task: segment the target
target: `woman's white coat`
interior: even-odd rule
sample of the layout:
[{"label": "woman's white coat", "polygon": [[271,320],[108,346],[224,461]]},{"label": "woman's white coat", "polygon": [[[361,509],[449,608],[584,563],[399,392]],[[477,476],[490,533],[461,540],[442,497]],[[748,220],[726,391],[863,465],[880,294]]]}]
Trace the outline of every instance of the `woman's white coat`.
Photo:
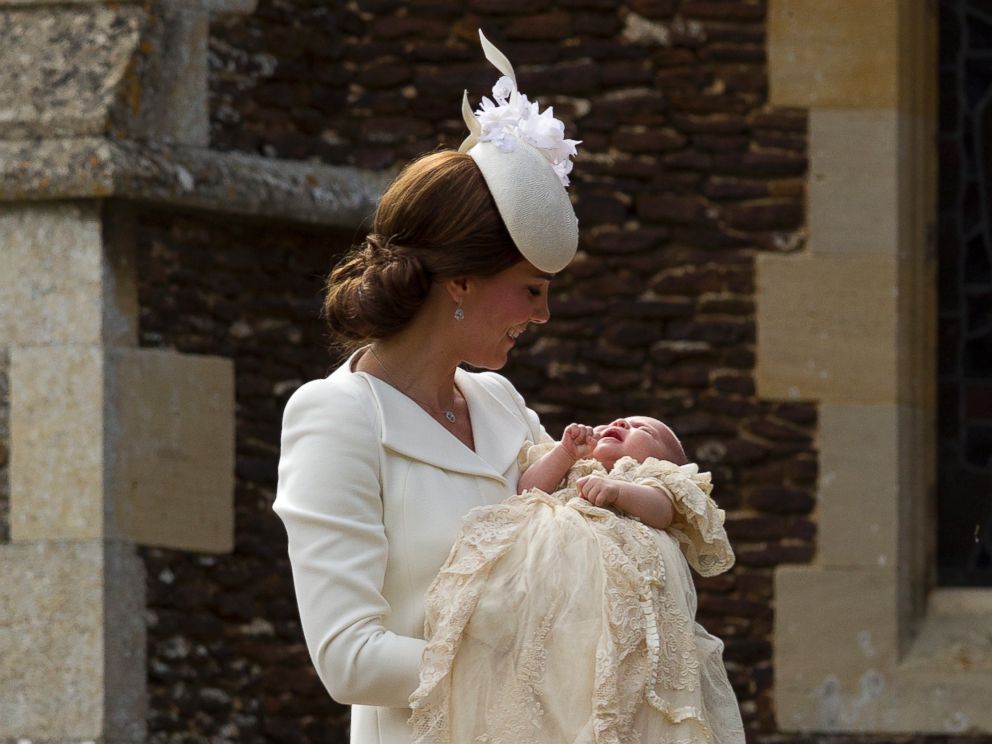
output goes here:
[{"label": "woman's white coat", "polygon": [[423,643],[423,596],[454,543],[463,516],[474,507],[496,503],[515,493],[518,477],[517,454],[524,443],[548,440],[537,418],[507,380],[498,374],[456,371],[455,381],[468,403],[476,451],[469,449],[412,400],[378,378],[350,370],[353,357],[327,378],[308,382],[293,394],[284,411],[278,488],[274,508],[286,527],[295,587],[307,647],[320,678],[335,701],[353,705],[351,744],[401,744],[410,740],[408,698],[416,687]]}]

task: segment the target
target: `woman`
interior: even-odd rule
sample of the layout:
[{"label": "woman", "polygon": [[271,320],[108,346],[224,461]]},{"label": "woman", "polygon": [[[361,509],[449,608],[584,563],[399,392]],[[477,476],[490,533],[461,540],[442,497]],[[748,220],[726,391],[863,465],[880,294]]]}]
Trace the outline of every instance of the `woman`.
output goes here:
[{"label": "woman", "polygon": [[575,143],[563,139],[560,122],[542,114],[517,90],[510,62],[482,37],[487,58],[505,74],[476,118],[463,98],[463,113],[471,133],[458,152],[431,153],[407,166],[381,197],[369,237],[334,270],[329,279],[324,313],[335,336],[358,349],[329,377],[307,383],[291,397],[284,414],[278,491],[274,509],[286,526],[301,622],[313,663],[332,698],[353,705],[351,742],[392,744],[410,741],[408,698],[416,688],[423,647],[424,595],[454,542],[463,515],[476,506],[496,503],[516,493],[518,452],[525,443],[550,440],[536,417],[506,379],[492,372],[471,373],[460,368],[463,363],[485,370],[501,369],[521,333],[548,320],[548,283],[575,255],[578,226],[564,187]]}]

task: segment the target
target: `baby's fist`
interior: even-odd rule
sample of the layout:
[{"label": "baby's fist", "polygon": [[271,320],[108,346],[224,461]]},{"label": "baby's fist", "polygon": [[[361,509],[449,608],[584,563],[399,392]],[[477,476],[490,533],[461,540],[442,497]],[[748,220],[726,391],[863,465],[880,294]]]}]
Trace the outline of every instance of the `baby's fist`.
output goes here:
[{"label": "baby's fist", "polygon": [[594,449],[598,438],[595,434],[592,427],[575,423],[568,425],[564,431],[561,441],[561,445],[572,458],[577,460],[588,456]]},{"label": "baby's fist", "polygon": [[597,475],[588,475],[577,480],[576,486],[580,496],[596,506],[605,507],[614,505],[618,500],[620,493],[619,483]]}]

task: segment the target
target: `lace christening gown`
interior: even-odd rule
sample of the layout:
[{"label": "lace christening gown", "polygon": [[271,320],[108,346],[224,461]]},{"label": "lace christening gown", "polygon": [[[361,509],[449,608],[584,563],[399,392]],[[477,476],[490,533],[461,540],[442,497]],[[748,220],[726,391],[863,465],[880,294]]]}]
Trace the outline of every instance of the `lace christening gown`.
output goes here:
[{"label": "lace christening gown", "polygon": [[[693,464],[682,466],[649,457],[643,464],[625,456],[608,475],[598,461],[578,461],[553,494],[534,489],[495,505],[472,510],[465,518],[462,531],[426,596],[425,649],[421,664],[420,685],[410,698],[415,742],[437,744],[641,744],[745,743],[738,706],[722,661],[723,643],[695,622],[696,595],[688,563],[706,577],[731,568],[735,560],[723,527],[723,513],[710,498],[710,476]],[[676,514],[672,525],[664,532],[591,504],[577,495],[575,480],[592,473],[663,488],[672,496]],[[552,445],[536,445],[522,450],[521,465],[525,468]]]}]

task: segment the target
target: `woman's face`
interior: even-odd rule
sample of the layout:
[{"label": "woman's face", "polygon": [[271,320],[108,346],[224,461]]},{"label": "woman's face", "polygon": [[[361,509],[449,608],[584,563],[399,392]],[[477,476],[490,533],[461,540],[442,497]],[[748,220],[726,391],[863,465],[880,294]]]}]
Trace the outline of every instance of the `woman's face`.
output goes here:
[{"label": "woman's face", "polygon": [[545,323],[549,319],[548,298],[549,285],[553,275],[540,271],[527,261],[523,260],[494,276],[472,278],[463,299],[464,320],[458,323],[468,350],[463,360],[477,368],[496,370],[506,365],[508,353],[530,323]]}]

